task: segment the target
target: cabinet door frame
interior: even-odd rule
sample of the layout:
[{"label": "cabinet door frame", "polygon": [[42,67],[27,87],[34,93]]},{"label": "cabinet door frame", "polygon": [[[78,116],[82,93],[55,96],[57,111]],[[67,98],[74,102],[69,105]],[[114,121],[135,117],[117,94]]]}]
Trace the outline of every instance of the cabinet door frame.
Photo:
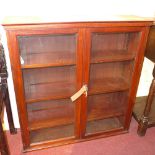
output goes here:
[{"label": "cabinet door frame", "polygon": [[[132,26],[122,27],[116,27],[110,26],[112,27],[108,27],[100,28],[102,27],[94,28],[88,28],[85,32],[85,43],[86,41],[85,50],[85,54],[83,54],[83,59],[85,63],[83,66],[85,71],[83,77],[83,82],[88,85],[89,85],[89,81],[90,63],[91,43],[91,34],[94,33],[109,33],[107,34],[114,33],[119,33],[125,32],[123,33],[132,32],[137,32],[141,33],[140,39],[136,56],[135,56],[133,72],[131,80],[131,84],[129,90],[129,96],[127,102],[127,110],[125,116],[125,120],[124,127],[125,128],[116,130],[116,132],[119,132],[124,130],[128,130],[129,128],[130,123],[132,114],[132,110],[136,96],[136,94],[138,87],[139,80],[143,62],[145,48],[147,39],[148,31],[149,31],[148,27],[142,27],[138,26],[136,27]],[[82,129],[82,137],[88,137],[99,136],[103,134],[103,132],[95,133],[90,135],[86,135],[86,131],[87,115],[87,98],[84,98],[83,96],[83,112],[82,112],[84,116],[81,124],[83,124]],[[113,132],[111,130],[109,134]]]},{"label": "cabinet door frame", "polygon": [[[82,35],[83,32],[80,29],[76,28],[56,28],[48,25],[47,27],[45,26],[32,26],[26,25],[28,26],[18,26],[12,29],[10,28],[11,29],[8,28],[6,32],[8,40],[8,44],[9,52],[11,63],[12,72],[14,84],[15,89],[16,99],[18,110],[19,118],[21,129],[22,138],[24,149],[26,149],[30,147],[30,135],[28,125],[28,121],[27,110],[25,101],[24,90],[24,86],[22,76],[22,72],[20,59],[18,42],[17,37],[18,36],[28,36],[39,35],[60,34],[75,34],[77,35],[76,54],[76,82],[76,87],[77,91],[80,89],[83,83],[82,80],[82,72],[83,68],[82,61],[83,46]],[[76,101],[72,103],[75,104],[75,138],[79,138],[80,136],[80,116],[81,100],[80,98]]]}]

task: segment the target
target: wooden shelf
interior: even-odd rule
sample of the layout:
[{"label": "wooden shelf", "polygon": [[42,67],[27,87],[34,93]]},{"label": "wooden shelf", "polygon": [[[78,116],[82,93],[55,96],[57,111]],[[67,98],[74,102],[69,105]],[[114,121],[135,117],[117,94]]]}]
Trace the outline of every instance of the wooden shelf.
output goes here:
[{"label": "wooden shelf", "polygon": [[[75,105],[69,100],[62,101],[56,100],[58,101],[47,101],[50,103],[46,103],[38,104],[38,107],[36,106],[37,104],[32,107],[32,106],[33,104],[28,105],[28,112],[29,124],[29,128],[31,131],[40,129],[45,128],[50,128],[63,125],[72,124],[75,122],[74,111]],[[101,108],[97,107],[99,108],[95,108],[89,113],[88,117],[88,121],[103,119],[116,116],[122,116],[123,114],[123,108],[117,107],[119,108],[114,108],[110,110]],[[47,109],[45,109],[46,107],[47,104]],[[30,105],[31,107],[29,107]],[[41,117],[38,117],[39,116]]]},{"label": "wooden shelf", "polygon": [[117,109],[111,109],[109,112],[108,108],[106,113],[105,111],[103,112],[101,108],[100,112],[97,108],[97,110],[95,110],[88,115],[88,119],[86,120],[90,121],[94,121],[97,120],[110,118],[113,117],[123,116],[123,112]]},{"label": "wooden shelf", "polygon": [[[61,82],[41,83],[35,84],[35,90],[33,93],[32,91],[27,92],[25,96],[26,96],[26,103],[31,103],[41,101],[43,101],[57,99],[70,98],[76,91],[75,85],[71,82],[67,82],[59,81]],[[34,85],[30,85],[30,89],[29,87],[30,91],[32,86],[33,88],[34,86]]]},{"label": "wooden shelf", "polygon": [[[74,114],[75,108],[75,104],[70,101],[72,100],[68,99],[62,99],[60,100],[55,100],[40,102],[35,103],[27,105],[28,116],[29,124],[29,129],[31,130],[35,130],[43,128],[59,126],[69,124],[75,122],[75,118]],[[39,116],[41,117],[38,117]]]},{"label": "wooden shelf", "polygon": [[91,59],[92,57],[91,62],[92,63],[97,63],[108,62],[127,61],[132,60],[136,57],[135,56],[133,53],[135,52],[130,53],[126,50],[105,50],[107,51],[103,50],[105,51],[93,51],[92,54]]},{"label": "wooden shelf", "polygon": [[[74,124],[75,120],[74,117],[70,116],[67,117],[63,116],[65,117],[55,119],[51,118],[47,118],[43,120],[31,122],[29,122],[29,130],[31,131],[43,129],[48,128],[53,128],[69,124]],[[101,120],[113,117],[118,117],[123,115],[123,113],[121,112],[111,111],[111,113],[107,113],[103,115],[104,114],[100,112],[100,114],[98,111],[98,114],[94,115],[94,113],[90,114],[88,117],[88,122],[92,121]],[[49,116],[49,113],[47,113],[47,116]],[[46,112],[48,111],[44,111],[44,113]]]},{"label": "wooden shelf", "polygon": [[40,120],[33,122],[29,123],[29,128],[31,131],[50,127],[52,128],[53,127],[60,126],[68,124],[72,124],[74,122],[74,118],[71,117],[73,116],[69,116],[67,117],[58,118],[52,119],[54,118],[48,118],[44,120],[38,121]]},{"label": "wooden shelf", "polygon": [[104,94],[92,95],[88,97],[87,112],[88,118],[92,118],[102,119],[104,115],[105,116],[104,118],[116,116],[123,115],[125,114],[126,108],[125,108],[127,101],[128,91],[122,91],[124,92],[120,92],[110,93]]},{"label": "wooden shelf", "polygon": [[[51,67],[59,66],[74,65],[76,64],[75,54],[68,51],[63,52],[61,51],[56,51],[58,52],[53,52],[37,53],[27,53],[27,55],[25,55],[24,54],[23,59],[25,58],[27,60],[23,61],[26,62],[22,65],[21,66],[22,69],[36,68]],[[59,56],[58,54],[59,52]]]},{"label": "wooden shelf", "polygon": [[22,68],[23,69],[27,69],[40,68],[54,67],[68,66],[70,66],[77,65],[75,63],[70,61],[71,62],[54,63],[46,64],[40,64],[26,65],[22,65],[21,69]]},{"label": "wooden shelf", "polygon": [[88,95],[91,95],[105,93],[116,92],[128,90],[129,88],[129,84],[122,78],[116,77],[114,78],[108,78],[96,79],[92,79],[89,86]]}]

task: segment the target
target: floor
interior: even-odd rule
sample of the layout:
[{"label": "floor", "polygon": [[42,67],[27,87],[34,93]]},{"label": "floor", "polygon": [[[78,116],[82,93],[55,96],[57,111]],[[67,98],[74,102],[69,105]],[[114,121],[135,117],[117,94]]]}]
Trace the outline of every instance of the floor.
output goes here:
[{"label": "floor", "polygon": [[155,155],[155,127],[149,129],[144,137],[139,137],[136,132],[137,128],[137,122],[133,119],[132,119],[130,128],[129,133],[116,136],[99,139],[85,142],[67,145],[53,148],[47,149],[40,151],[35,151],[27,153],[22,153],[22,147],[20,135],[20,131],[18,131],[18,134],[13,136],[8,133],[7,133],[9,145],[10,147],[11,155]]}]

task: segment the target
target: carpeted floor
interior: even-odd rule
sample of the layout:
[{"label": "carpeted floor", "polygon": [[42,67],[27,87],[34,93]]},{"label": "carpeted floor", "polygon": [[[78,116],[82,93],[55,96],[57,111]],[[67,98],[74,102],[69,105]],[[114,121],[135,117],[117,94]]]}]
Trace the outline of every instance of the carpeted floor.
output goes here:
[{"label": "carpeted floor", "polygon": [[13,136],[8,133],[7,135],[11,153],[11,155],[155,155],[155,127],[148,129],[146,135],[143,137],[139,137],[136,132],[137,130],[137,124],[136,122],[133,118],[132,120],[129,133],[116,136],[99,139],[85,142],[67,145],[48,149],[43,150],[39,151],[35,151],[27,153],[22,153],[22,147],[20,135],[19,131],[18,134]]}]

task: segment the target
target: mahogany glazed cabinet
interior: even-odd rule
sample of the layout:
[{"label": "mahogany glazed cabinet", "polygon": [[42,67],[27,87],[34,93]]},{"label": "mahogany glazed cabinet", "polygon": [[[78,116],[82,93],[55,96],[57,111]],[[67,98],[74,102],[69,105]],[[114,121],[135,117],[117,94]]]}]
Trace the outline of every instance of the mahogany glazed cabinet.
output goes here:
[{"label": "mahogany glazed cabinet", "polygon": [[22,135],[24,150],[27,151],[76,142],[88,140],[127,132],[130,123],[133,105],[135,98],[141,70],[146,42],[149,29],[151,22],[147,21],[134,21],[130,22],[96,22],[50,23],[20,24],[4,25],[7,35],[12,70],[18,109]]}]

